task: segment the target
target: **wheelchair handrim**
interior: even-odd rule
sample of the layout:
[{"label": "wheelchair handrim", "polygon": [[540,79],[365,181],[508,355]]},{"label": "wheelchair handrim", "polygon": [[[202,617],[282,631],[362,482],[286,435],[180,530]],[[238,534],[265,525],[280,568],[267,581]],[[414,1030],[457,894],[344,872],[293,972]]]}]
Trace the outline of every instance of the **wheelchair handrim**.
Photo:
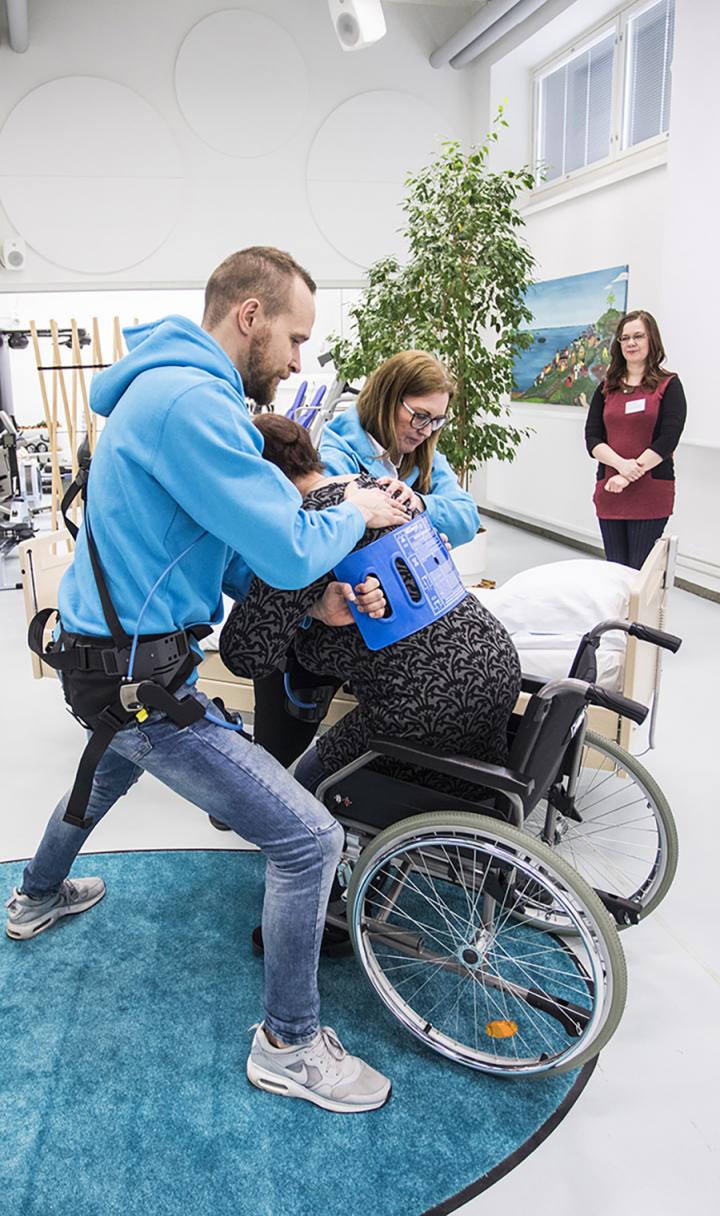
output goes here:
[{"label": "wheelchair handrim", "polygon": [[[589,909],[579,899],[576,907],[561,884],[563,880],[540,870],[510,847],[489,839],[480,840],[483,818],[478,815],[478,827],[462,841],[462,847],[479,849],[481,843],[484,856],[520,872],[530,881],[541,880],[550,891],[569,921],[577,926],[577,936],[584,948],[584,960],[580,959],[576,950],[561,942],[556,934],[543,930],[575,968],[593,999],[592,1011],[582,1032],[576,1040],[550,1058],[524,1057],[498,1059],[453,1040],[444,1032],[436,1031],[422,1015],[418,1015],[394,988],[389,992],[367,928],[357,922],[372,880],[379,870],[410,850],[421,851],[430,848],[457,848],[462,829],[451,834],[428,830],[427,837],[418,839],[412,830],[394,840],[392,847],[376,853],[354,892],[349,918],[354,946],[371,984],[385,1005],[413,1035],[447,1057],[472,1068],[498,1075],[540,1075],[553,1071],[563,1071],[576,1066],[575,1061],[581,1054],[588,1059],[588,1049],[600,1033],[612,1007],[613,989],[612,966],[603,966],[597,944],[604,939]],[[529,840],[527,852],[533,854],[535,842]],[[543,856],[540,863],[546,867],[549,861]],[[594,934],[588,926],[586,919],[591,922]],[[491,832],[495,833],[497,825],[493,824]]]}]

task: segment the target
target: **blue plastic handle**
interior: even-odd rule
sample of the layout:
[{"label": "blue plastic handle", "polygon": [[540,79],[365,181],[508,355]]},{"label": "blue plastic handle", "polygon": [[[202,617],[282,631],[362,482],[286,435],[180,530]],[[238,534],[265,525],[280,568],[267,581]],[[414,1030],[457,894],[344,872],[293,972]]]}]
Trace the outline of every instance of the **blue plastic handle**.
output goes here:
[{"label": "blue plastic handle", "polygon": [[[336,565],[335,574],[338,579],[355,587],[371,575],[378,577],[390,609],[383,618],[372,618],[350,606],[359,629],[369,649],[380,650],[415,633],[443,616],[464,599],[468,593],[441,537],[426,515],[421,515],[366,546],[353,552]],[[411,573],[417,596],[412,596],[402,577],[401,566]]]}]

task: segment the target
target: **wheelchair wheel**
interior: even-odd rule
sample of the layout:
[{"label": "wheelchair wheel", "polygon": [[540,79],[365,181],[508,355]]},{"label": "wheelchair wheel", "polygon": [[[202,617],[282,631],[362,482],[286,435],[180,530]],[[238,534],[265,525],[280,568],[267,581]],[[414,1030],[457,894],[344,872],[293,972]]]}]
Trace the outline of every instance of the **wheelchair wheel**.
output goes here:
[{"label": "wheelchair wheel", "polygon": [[[446,811],[407,818],[378,834],[355,864],[348,892],[348,923],[356,954],[373,988],[390,1011],[425,1045],[462,1064],[497,1075],[526,1076],[573,1069],[595,1056],[612,1035],[622,1015],[626,993],[625,961],[616,928],[598,897],[563,859],[541,842],[504,823],[474,813]],[[517,915],[530,898],[561,917],[575,934],[568,943],[552,924],[529,923]]]},{"label": "wheelchair wheel", "polygon": [[[591,731],[586,732],[573,805],[579,819],[556,812],[554,838],[549,844],[598,892],[610,892],[635,903],[639,920],[659,906],[672,883],[678,862],[678,838],[673,816],[663,792],[641,763],[617,744]],[[543,798],[525,820],[524,829],[538,837],[544,832],[548,802]]]}]

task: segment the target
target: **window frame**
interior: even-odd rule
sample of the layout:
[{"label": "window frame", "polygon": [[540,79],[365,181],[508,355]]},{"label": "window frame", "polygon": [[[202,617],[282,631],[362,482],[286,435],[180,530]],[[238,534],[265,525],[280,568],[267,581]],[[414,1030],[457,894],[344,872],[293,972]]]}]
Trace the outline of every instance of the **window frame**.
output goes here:
[{"label": "window frame", "polygon": [[[582,191],[595,188],[593,180],[600,186],[666,162],[670,131],[661,133],[629,146],[624,145],[629,107],[628,25],[631,21],[656,5],[659,0],[636,0],[614,11],[531,70],[530,85],[532,92],[532,162],[535,167],[536,183],[528,201],[531,205],[545,197],[563,194],[577,186]],[[542,114],[541,89],[543,80],[614,32],[610,117],[609,155],[545,181],[539,176]]]}]

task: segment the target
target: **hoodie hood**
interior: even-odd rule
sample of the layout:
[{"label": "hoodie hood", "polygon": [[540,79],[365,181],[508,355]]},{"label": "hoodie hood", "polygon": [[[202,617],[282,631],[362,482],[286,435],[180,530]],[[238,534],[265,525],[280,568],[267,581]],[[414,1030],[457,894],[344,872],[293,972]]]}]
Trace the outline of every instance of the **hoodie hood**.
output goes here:
[{"label": "hoodie hood", "polygon": [[159,321],[135,326],[123,330],[129,353],[115,364],[98,374],[92,381],[90,396],[91,409],[107,418],[133,381],[144,372],[158,368],[190,368],[207,372],[213,376],[228,381],[242,397],[243,389],[241,377],[225,352],[207,332],[183,316],[171,315]]},{"label": "hoodie hood", "polygon": [[373,463],[377,461],[377,452],[362,425],[359,418],[356,405],[354,403],[346,410],[330,420],[325,428],[325,436],[331,434],[342,441],[342,446],[347,445],[347,449],[355,453],[368,463]]}]

